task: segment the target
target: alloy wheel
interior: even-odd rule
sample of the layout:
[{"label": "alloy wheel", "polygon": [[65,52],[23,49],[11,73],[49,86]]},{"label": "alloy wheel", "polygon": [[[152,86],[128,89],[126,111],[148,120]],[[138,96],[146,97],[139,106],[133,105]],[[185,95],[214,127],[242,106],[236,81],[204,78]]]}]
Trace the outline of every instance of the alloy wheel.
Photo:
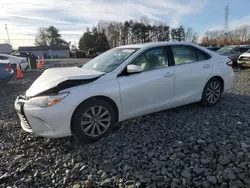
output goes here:
[{"label": "alloy wheel", "polygon": [[91,137],[97,137],[103,134],[109,127],[111,123],[111,117],[110,113],[107,109],[102,106],[96,106],[89,108],[83,115],[81,121],[81,127],[85,134]]},{"label": "alloy wheel", "polygon": [[206,93],[206,97],[208,102],[211,103],[216,103],[220,97],[221,91],[220,87],[220,83],[216,82],[211,82],[207,88]]}]

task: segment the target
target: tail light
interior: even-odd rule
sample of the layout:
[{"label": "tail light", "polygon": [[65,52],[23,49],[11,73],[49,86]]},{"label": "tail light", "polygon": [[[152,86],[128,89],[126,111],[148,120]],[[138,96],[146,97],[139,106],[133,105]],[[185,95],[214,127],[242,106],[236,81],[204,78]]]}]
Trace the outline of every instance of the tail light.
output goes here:
[{"label": "tail light", "polygon": [[232,67],[233,66],[233,62],[231,60],[225,64],[229,65],[228,66]]},{"label": "tail light", "polygon": [[4,72],[7,72],[11,70],[10,65],[11,64],[8,64],[4,66]]}]

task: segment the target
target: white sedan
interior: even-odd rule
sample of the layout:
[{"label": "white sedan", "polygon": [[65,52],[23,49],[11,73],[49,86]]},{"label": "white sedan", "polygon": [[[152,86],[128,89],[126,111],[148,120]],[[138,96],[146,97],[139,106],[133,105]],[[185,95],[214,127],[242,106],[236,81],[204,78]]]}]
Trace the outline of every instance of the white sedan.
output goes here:
[{"label": "white sedan", "polygon": [[3,60],[9,60],[11,65],[11,68],[14,70],[16,70],[16,66],[17,64],[20,65],[21,70],[23,71],[27,69],[28,69],[28,64],[27,59],[23,57],[19,57],[11,55],[5,54],[0,54],[0,59]]},{"label": "white sedan", "polygon": [[18,96],[15,102],[15,107],[21,120],[21,125],[24,130],[45,137],[60,137],[69,136],[73,134],[78,136],[82,141],[87,142],[96,141],[105,136],[109,133],[117,122],[155,112],[191,103],[198,102],[205,106],[212,106],[216,104],[224,91],[230,90],[232,83],[234,73],[231,67],[232,63],[227,57],[219,55],[211,51],[197,45],[190,43],[178,43],[161,42],[157,43],[151,43],[121,46],[110,50],[93,59],[80,67],[58,68],[47,69],[31,86],[23,96]]},{"label": "white sedan", "polygon": [[239,56],[239,57],[237,61],[239,66],[242,67],[248,67],[249,69],[250,65],[250,50],[248,50],[248,51]]}]

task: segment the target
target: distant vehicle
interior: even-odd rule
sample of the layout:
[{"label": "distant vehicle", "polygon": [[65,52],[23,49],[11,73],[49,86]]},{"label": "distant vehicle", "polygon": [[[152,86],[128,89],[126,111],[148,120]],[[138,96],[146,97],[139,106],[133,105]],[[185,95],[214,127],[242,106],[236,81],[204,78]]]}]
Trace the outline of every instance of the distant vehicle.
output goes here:
[{"label": "distant vehicle", "polygon": [[26,58],[22,57],[19,57],[11,55],[4,54],[0,54],[0,60],[9,60],[11,65],[11,67],[15,72],[16,70],[16,66],[19,65],[22,71],[27,70],[29,67],[28,63]]},{"label": "distant vehicle", "polygon": [[25,52],[15,52],[11,54],[11,55],[19,57],[23,57],[28,58],[28,56],[29,54]]},{"label": "distant vehicle", "polygon": [[80,51],[71,51],[70,53],[70,57],[73,58],[86,58],[86,52]]},{"label": "distant vehicle", "polygon": [[216,53],[220,54],[221,55],[228,56],[230,60],[231,59],[233,63],[233,67],[235,67],[235,69],[238,65],[237,61],[240,55],[244,53],[250,49],[250,47],[248,46],[227,46],[229,47],[224,47],[216,51]]},{"label": "distant vehicle", "polygon": [[11,69],[10,62],[9,60],[0,60],[0,84],[2,84],[10,81],[12,78],[14,74],[14,71]]},{"label": "distant vehicle", "polygon": [[15,107],[21,121],[21,126],[25,131],[46,137],[60,137],[76,135],[86,143],[99,140],[111,132],[116,123],[128,119],[163,110],[191,103],[198,102],[205,106],[214,106],[220,99],[223,92],[231,89],[234,72],[231,66],[231,62],[228,57],[222,56],[192,43],[177,42],[173,43],[167,42],[159,42],[155,43],[151,43],[128,45],[117,47],[105,52],[79,67],[55,68],[45,70],[42,74],[31,86],[24,95],[18,96],[15,102]]},{"label": "distant vehicle", "polygon": [[220,49],[220,47],[205,47],[208,49],[212,51],[216,51]]},{"label": "distant vehicle", "polygon": [[250,67],[250,48],[247,52],[240,55],[237,62],[238,62],[239,67]]},{"label": "distant vehicle", "polygon": [[86,57],[89,58],[93,58],[97,56],[97,54],[93,51],[91,50],[87,52]]},{"label": "distant vehicle", "polygon": [[19,57],[23,57],[27,59],[28,61],[28,57],[32,55],[35,56],[36,60],[37,59],[39,58],[32,53],[20,52],[15,52],[11,54],[11,55]]}]

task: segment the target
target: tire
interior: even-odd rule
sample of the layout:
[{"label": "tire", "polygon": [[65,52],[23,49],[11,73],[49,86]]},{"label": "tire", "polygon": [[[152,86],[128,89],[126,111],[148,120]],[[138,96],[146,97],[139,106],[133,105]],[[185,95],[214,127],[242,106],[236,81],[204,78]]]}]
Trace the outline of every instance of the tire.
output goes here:
[{"label": "tire", "polygon": [[[75,135],[85,144],[95,142],[107,136],[112,130],[116,122],[116,114],[110,103],[104,100],[100,99],[89,99],[78,106],[73,115],[71,123],[71,127],[73,135]],[[99,118],[97,117],[93,117],[93,108],[95,115],[100,114]],[[100,113],[99,114],[99,109],[101,109]],[[100,133],[101,131],[101,134],[97,134]]]},{"label": "tire", "polygon": [[[222,83],[219,79],[215,78],[213,78],[209,80],[205,86],[205,87],[202,94],[202,98],[200,102],[203,106],[209,107],[213,106],[219,101],[223,90],[222,89]],[[212,97],[209,97],[210,96]]]}]

